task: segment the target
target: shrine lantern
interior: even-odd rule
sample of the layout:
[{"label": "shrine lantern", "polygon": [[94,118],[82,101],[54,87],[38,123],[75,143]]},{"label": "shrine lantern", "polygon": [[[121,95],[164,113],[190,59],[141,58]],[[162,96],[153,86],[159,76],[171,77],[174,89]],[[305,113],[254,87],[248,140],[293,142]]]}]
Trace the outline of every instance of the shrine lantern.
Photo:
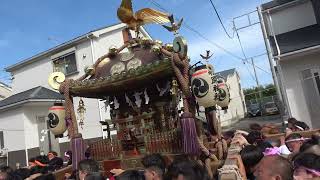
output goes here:
[{"label": "shrine lantern", "polygon": [[213,82],[211,69],[206,65],[202,65],[195,68],[195,71],[192,75],[191,82],[191,86],[193,94],[195,97],[199,105],[204,107],[206,108],[215,106],[217,102],[215,99],[215,94],[213,86]]},{"label": "shrine lantern", "polygon": [[48,121],[49,128],[51,132],[56,136],[54,137],[62,137],[64,132],[68,129],[67,128],[65,118],[65,108],[62,103],[54,103],[54,106],[53,106],[49,108]]},{"label": "shrine lantern", "polygon": [[217,105],[221,107],[222,110],[224,110],[228,109],[228,106],[230,102],[230,94],[229,89],[227,85],[223,79],[219,79],[218,81],[217,88],[218,93],[217,98]]}]

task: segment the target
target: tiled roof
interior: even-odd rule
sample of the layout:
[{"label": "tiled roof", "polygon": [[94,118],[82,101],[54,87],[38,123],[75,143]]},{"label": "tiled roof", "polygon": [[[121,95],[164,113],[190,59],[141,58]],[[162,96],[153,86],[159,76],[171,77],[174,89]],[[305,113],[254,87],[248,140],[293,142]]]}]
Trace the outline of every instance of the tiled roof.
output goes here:
[{"label": "tiled roof", "polygon": [[41,86],[40,86],[33,88],[13,95],[1,101],[0,102],[0,108],[2,108],[9,105],[21,102],[28,100],[42,100],[40,99],[47,100],[49,99],[54,100],[63,100],[64,98],[61,94],[46,88]]},{"label": "tiled roof", "polygon": [[232,74],[236,73],[236,69],[234,68],[226,70],[219,72],[215,73],[216,75],[220,75],[221,76],[226,80],[229,75],[234,75]]}]

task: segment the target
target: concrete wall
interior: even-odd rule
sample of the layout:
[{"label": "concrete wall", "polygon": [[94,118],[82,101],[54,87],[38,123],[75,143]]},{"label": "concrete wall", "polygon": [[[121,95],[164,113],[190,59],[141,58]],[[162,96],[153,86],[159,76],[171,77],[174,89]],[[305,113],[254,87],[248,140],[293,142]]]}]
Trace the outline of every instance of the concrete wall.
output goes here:
[{"label": "concrete wall", "polygon": [[220,114],[221,125],[224,126],[228,126],[237,121],[245,116],[245,106],[243,106],[244,96],[243,97],[243,92],[240,86],[239,87],[240,80],[239,76],[236,74],[229,76],[228,77],[226,82],[230,88],[230,95],[231,99],[227,112],[223,111],[225,110],[220,110],[218,113],[219,116]]},{"label": "concrete wall", "polygon": [[[318,23],[317,22],[314,13],[313,7],[311,1],[310,1],[305,2],[305,3],[289,7],[280,11],[271,12],[272,22],[275,34],[277,35],[298,29]],[[268,23],[271,24],[269,20],[269,18],[267,18]]]},{"label": "concrete wall", "polygon": [[[309,112],[309,108],[304,93],[302,85],[301,76],[300,74],[303,70],[311,68],[319,68],[320,64],[319,59],[320,53],[306,54],[301,54],[301,56],[291,57],[287,58],[283,58],[280,62],[281,67],[283,75],[284,81],[283,81],[287,95],[292,116],[300,120],[306,122],[310,127],[312,124],[311,120],[312,118]],[[316,108],[320,111],[320,107],[311,107]],[[318,118],[317,116],[313,118]]]}]

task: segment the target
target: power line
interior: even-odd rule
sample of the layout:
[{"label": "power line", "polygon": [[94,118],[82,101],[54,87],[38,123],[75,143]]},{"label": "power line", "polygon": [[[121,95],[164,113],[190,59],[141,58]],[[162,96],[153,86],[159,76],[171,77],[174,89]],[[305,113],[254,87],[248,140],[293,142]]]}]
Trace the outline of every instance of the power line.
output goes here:
[{"label": "power line", "polygon": [[226,28],[223,23],[221,18],[212,0],[209,0],[218,18],[220,23],[223,28],[223,29],[227,36],[231,39],[235,38],[234,37],[235,32],[233,28],[233,31],[232,36],[227,32]]},{"label": "power line", "polygon": [[[244,57],[244,59],[248,59],[245,53],[244,49],[242,45],[242,43],[240,39],[239,33],[236,31],[235,31],[237,38],[238,41],[243,55]],[[251,77],[255,82],[256,80],[256,79],[252,73],[247,66],[244,60],[243,61],[244,65],[249,73]],[[234,27],[235,29],[235,25],[234,23]]]},{"label": "power line", "polygon": [[[208,42],[212,45],[216,47],[233,57],[239,60],[244,61],[249,64],[252,65],[252,63],[246,59],[242,58],[239,56],[226,49],[220,45],[212,41],[203,35],[198,31],[190,26],[186,23],[185,22],[181,25],[196,34],[200,37]],[[153,0],[151,0],[151,3],[163,11],[168,12],[170,12],[160,4],[156,2]],[[270,74],[270,72],[266,71],[262,68],[256,65],[253,65],[262,71],[268,74]]]},{"label": "power line", "polygon": [[[185,22],[182,25],[182,26],[196,34],[200,37],[216,47],[220,49],[226,53],[232,56],[237,59],[242,60],[244,59],[242,58],[237,55],[236,55],[223,47],[216,43],[212,41],[206,37],[201,33],[190,26]],[[168,10],[158,3],[153,0],[151,0],[151,3],[158,7],[160,9],[164,11],[169,12]]]}]

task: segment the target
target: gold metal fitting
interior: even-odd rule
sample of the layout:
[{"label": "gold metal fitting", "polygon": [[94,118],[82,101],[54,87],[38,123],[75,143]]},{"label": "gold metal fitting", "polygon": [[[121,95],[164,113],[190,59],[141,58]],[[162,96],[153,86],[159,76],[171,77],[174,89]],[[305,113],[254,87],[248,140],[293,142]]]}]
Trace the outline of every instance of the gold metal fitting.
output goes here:
[{"label": "gold metal fitting", "polygon": [[159,40],[154,40],[154,43],[159,45],[162,46],[163,42]]},{"label": "gold metal fitting", "polygon": [[87,67],[85,67],[85,74],[90,75],[94,75],[95,71],[95,69],[91,66]]},{"label": "gold metal fitting", "polygon": [[164,48],[169,51],[173,51],[173,44],[168,43],[164,45]]},{"label": "gold metal fitting", "polygon": [[160,46],[158,45],[153,45],[151,49],[152,49],[152,51],[156,53],[160,53]]},{"label": "gold metal fitting", "polygon": [[115,55],[117,52],[117,47],[114,45],[113,45],[109,47],[109,53],[113,55]]}]

